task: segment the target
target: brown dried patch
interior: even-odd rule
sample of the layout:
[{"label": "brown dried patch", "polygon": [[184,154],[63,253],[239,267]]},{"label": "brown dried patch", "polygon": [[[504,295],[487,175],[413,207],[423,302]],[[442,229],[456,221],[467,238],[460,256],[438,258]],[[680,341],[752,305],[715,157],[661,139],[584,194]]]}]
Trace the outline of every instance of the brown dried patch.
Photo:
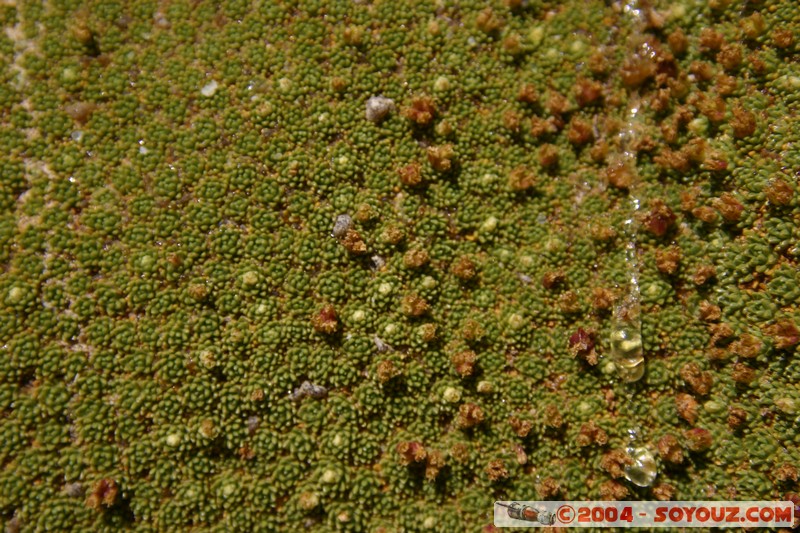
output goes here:
[{"label": "brown dried patch", "polygon": [[608,441],[608,434],[593,421],[595,420],[592,420],[587,423],[584,423],[581,427],[578,435],[576,439],[578,446],[584,447],[596,444],[603,447]]},{"label": "brown dried patch", "polygon": [[338,322],[336,310],[333,306],[327,305],[312,317],[312,325],[317,332],[327,334],[332,334],[336,332],[338,328]]},{"label": "brown dried patch", "polygon": [[706,322],[713,322],[718,321],[721,317],[721,311],[720,307],[713,304],[705,300],[700,302],[699,309],[699,318]]},{"label": "brown dried patch", "polygon": [[503,20],[495,14],[491,7],[486,7],[476,16],[476,25],[479,30],[485,33],[489,34],[497,32],[504,24]]},{"label": "brown dried patch", "polygon": [[745,426],[747,422],[748,416],[746,411],[740,408],[733,407],[729,409],[727,420],[727,424],[730,429],[734,431],[741,429]]},{"label": "brown dried patch", "polygon": [[538,162],[545,168],[551,168],[557,166],[559,161],[559,150],[555,145],[549,144],[544,144],[539,148],[538,155]]},{"label": "brown dried patch", "polygon": [[790,204],[793,198],[794,191],[791,185],[781,177],[777,177],[770,180],[768,184],[765,188],[765,193],[769,201],[773,204],[779,206],[785,206]]},{"label": "brown dried patch", "polygon": [[569,123],[569,127],[567,131],[567,138],[571,144],[578,146],[586,144],[592,141],[594,137],[593,131],[591,123],[583,119],[574,116]]},{"label": "brown dried patch", "polygon": [[397,445],[396,450],[400,457],[399,460],[400,464],[405,466],[412,463],[424,461],[427,457],[427,452],[420,442],[412,441],[405,442],[402,442]]},{"label": "brown dried patch", "polygon": [[569,107],[570,105],[568,99],[560,93],[554,90],[550,90],[548,93],[548,98],[546,105],[547,110],[553,115],[561,115],[569,111]]},{"label": "brown dried patch", "polygon": [[473,261],[468,256],[461,256],[451,263],[450,271],[458,278],[464,281],[467,281],[475,277],[476,273],[476,267]]},{"label": "brown dried patch", "polygon": [[699,42],[701,51],[716,51],[720,49],[725,42],[723,34],[711,28],[703,28],[700,33]]},{"label": "brown dried patch", "polygon": [[657,442],[657,447],[659,454],[666,462],[678,465],[684,461],[683,451],[677,438],[671,434],[666,434]]},{"label": "brown dried patch", "polygon": [[579,77],[576,82],[575,88],[574,89],[576,101],[580,107],[584,107],[601,102],[603,94],[602,90],[603,88],[599,82],[583,77]]},{"label": "brown dried patch", "polygon": [[713,437],[710,431],[702,428],[694,428],[684,432],[684,436],[686,441],[686,447],[693,452],[702,452],[707,450],[713,445]]},{"label": "brown dried patch", "polygon": [[573,357],[577,357],[585,361],[594,367],[598,362],[598,357],[595,351],[595,344],[596,332],[591,329],[586,330],[582,328],[578,328],[570,337],[568,341],[569,349]]},{"label": "brown dried patch", "polygon": [[410,105],[402,110],[402,115],[419,126],[426,126],[432,122],[436,113],[436,109],[432,99],[427,96],[420,96],[413,98]]},{"label": "brown dried patch", "polygon": [[776,349],[780,350],[790,348],[800,342],[800,332],[794,322],[790,320],[780,320],[775,324],[764,328],[764,332],[771,337]]},{"label": "brown dried patch", "polygon": [[792,31],[788,29],[782,28],[778,28],[773,31],[772,36],[772,44],[778,48],[785,49],[790,48],[794,43],[794,35]]},{"label": "brown dried patch", "polygon": [[412,163],[398,169],[400,180],[404,185],[413,187],[422,184],[422,175],[420,165],[417,163]]},{"label": "brown dried patch", "polygon": [[651,209],[644,218],[644,227],[653,235],[659,237],[664,236],[673,226],[677,218],[673,211],[660,199],[656,199],[651,202]]},{"label": "brown dried patch", "polygon": [[502,118],[504,127],[516,134],[520,132],[521,126],[521,118],[519,114],[511,110],[505,111]]},{"label": "brown dried patch", "polygon": [[603,483],[599,488],[600,494],[600,499],[603,501],[621,501],[626,499],[629,495],[629,491],[627,487],[616,481],[610,480]]},{"label": "brown dried patch", "polygon": [[403,260],[404,264],[407,268],[416,269],[423,267],[429,262],[429,254],[425,249],[415,248],[407,251],[404,255]]},{"label": "brown dried patch", "polygon": [[518,436],[523,438],[527,436],[530,432],[532,428],[532,423],[527,420],[523,420],[515,416],[512,416],[509,421],[510,424],[513,430]]},{"label": "brown dried patch", "polygon": [[543,275],[542,282],[543,287],[548,290],[556,288],[565,284],[566,280],[566,275],[563,271],[555,271],[547,272]]},{"label": "brown dried patch", "polygon": [[715,199],[713,203],[715,208],[719,211],[723,218],[728,222],[735,222],[739,220],[745,207],[730,193],[725,192],[719,198]]},{"label": "brown dried patch", "polygon": [[740,385],[750,385],[756,378],[756,371],[744,363],[734,363],[732,371],[732,379]]},{"label": "brown dried patch", "polygon": [[101,506],[108,508],[113,506],[116,501],[119,490],[116,483],[113,479],[105,478],[97,482],[94,486],[86,501],[86,506],[97,511],[101,510]]},{"label": "brown dried patch", "polygon": [[682,29],[678,28],[672,32],[667,36],[667,43],[674,54],[679,56],[684,54],[688,49],[689,45],[689,41]]},{"label": "brown dried patch", "polygon": [[358,232],[352,229],[348,229],[345,234],[340,240],[340,242],[349,253],[356,255],[366,253],[367,247],[365,243]]},{"label": "brown dried patch", "polygon": [[680,417],[688,422],[692,425],[697,421],[699,407],[697,402],[692,395],[684,393],[678,393],[676,397],[676,405],[677,411]]},{"label": "brown dried patch", "polygon": [[472,375],[474,371],[477,359],[477,355],[472,350],[466,350],[456,353],[451,357],[451,361],[457,373],[462,377],[466,377]]},{"label": "brown dried patch", "polygon": [[612,450],[603,455],[600,462],[600,467],[607,472],[614,478],[619,478],[624,476],[624,467],[634,464],[632,458],[628,456],[628,454],[621,450]]},{"label": "brown dried patch", "polygon": [[509,186],[512,190],[521,192],[531,189],[536,184],[536,180],[535,176],[531,170],[523,166],[519,166],[512,170],[509,174],[508,180]]},{"label": "brown dried patch", "polygon": [[429,162],[434,169],[440,172],[447,172],[454,167],[455,150],[451,144],[446,144],[439,146],[432,146],[427,149],[427,157]]},{"label": "brown dried patch", "polygon": [[757,357],[762,348],[762,342],[756,337],[750,334],[743,334],[737,340],[730,344],[730,351],[734,354],[746,359],[752,359]]},{"label": "brown dried patch", "polygon": [[675,487],[670,484],[666,483],[658,483],[652,488],[652,493],[655,498],[660,501],[669,501],[673,499],[676,495],[676,491]]},{"label": "brown dried patch", "polygon": [[545,408],[543,413],[544,423],[545,426],[555,429],[561,428],[565,423],[565,422],[561,413],[557,406],[553,404],[548,404]]},{"label": "brown dried patch", "polygon": [[703,222],[708,224],[712,224],[716,222],[718,218],[718,212],[713,208],[709,206],[700,206],[692,209],[692,215]]},{"label": "brown dried patch", "polygon": [[472,428],[480,424],[484,419],[484,414],[481,408],[477,405],[473,403],[465,403],[460,406],[458,414],[456,418],[456,425],[461,428],[464,429]]},{"label": "brown dried patch", "polygon": [[558,482],[552,477],[545,477],[541,482],[536,485],[536,490],[540,498],[546,499],[550,499],[556,496],[561,492],[561,488]]},{"label": "brown dried patch", "polygon": [[741,139],[751,136],[755,132],[757,124],[755,114],[739,106],[735,106],[732,110],[733,117],[731,121],[731,126],[733,130],[734,138]]},{"label": "brown dried patch", "polygon": [[502,460],[491,460],[485,469],[485,471],[491,481],[497,481],[508,477],[508,472]]},{"label": "brown dried patch", "polygon": [[608,184],[619,189],[628,190],[632,185],[636,178],[636,172],[630,165],[622,161],[618,161],[611,164],[604,170],[604,177]]},{"label": "brown dried patch", "polygon": [[517,95],[517,100],[524,103],[531,104],[538,104],[539,95],[535,85],[528,83],[524,83],[520,88]]},{"label": "brown dried patch", "polygon": [[405,296],[404,296],[401,302],[401,310],[404,315],[411,317],[420,317],[429,311],[429,305],[426,300],[415,294],[410,294]]},{"label": "brown dried patch", "polygon": [[732,43],[725,43],[721,48],[716,57],[716,61],[721,64],[726,71],[734,71],[739,68],[742,62],[742,49],[738,44]]},{"label": "brown dried patch", "polygon": [[599,311],[606,311],[610,309],[614,301],[614,293],[609,289],[598,287],[592,288],[592,296],[591,303],[593,308]]},{"label": "brown dried patch", "polygon": [[710,392],[713,382],[713,378],[710,372],[702,371],[698,364],[692,362],[686,364],[681,368],[680,373],[681,378],[686,382],[694,393],[701,396],[705,396]]},{"label": "brown dried patch", "polygon": [[675,246],[664,249],[658,249],[656,252],[656,266],[661,273],[668,275],[674,274],[678,269],[680,265],[681,255],[680,249]]}]

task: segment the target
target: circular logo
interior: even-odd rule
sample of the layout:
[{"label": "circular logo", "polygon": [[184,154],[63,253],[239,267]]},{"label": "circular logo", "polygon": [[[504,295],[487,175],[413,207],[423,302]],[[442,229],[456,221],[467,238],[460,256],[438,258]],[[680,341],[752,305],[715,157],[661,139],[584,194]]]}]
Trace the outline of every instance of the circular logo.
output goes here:
[{"label": "circular logo", "polygon": [[566,505],[562,505],[557,509],[556,515],[561,523],[568,524],[572,522],[575,518],[575,512],[572,506]]}]

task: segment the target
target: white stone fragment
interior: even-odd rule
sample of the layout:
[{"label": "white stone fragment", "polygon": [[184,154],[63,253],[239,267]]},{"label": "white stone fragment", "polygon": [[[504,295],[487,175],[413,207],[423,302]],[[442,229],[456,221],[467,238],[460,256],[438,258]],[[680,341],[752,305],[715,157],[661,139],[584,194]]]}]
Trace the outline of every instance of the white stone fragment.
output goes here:
[{"label": "white stone fragment", "polygon": [[201,94],[206,97],[210,97],[214,95],[219,86],[215,80],[211,80],[211,81],[201,88]]},{"label": "white stone fragment", "polygon": [[382,96],[373,96],[367,100],[366,107],[366,117],[370,122],[377,123],[384,119],[385,117],[395,109],[395,104],[393,100]]}]

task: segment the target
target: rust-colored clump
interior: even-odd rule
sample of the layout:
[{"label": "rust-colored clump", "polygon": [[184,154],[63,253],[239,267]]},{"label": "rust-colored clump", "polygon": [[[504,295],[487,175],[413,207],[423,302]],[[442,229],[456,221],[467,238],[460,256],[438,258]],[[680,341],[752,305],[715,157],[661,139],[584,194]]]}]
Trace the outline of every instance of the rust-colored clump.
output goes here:
[{"label": "rust-colored clump", "polygon": [[554,404],[548,404],[545,408],[543,414],[544,421],[544,425],[550,428],[557,429],[564,427],[565,421],[558,407]]},{"label": "rust-colored clump", "polygon": [[790,204],[793,198],[794,191],[791,185],[786,180],[781,177],[777,177],[770,180],[764,191],[769,202],[778,206],[785,206]]},{"label": "rust-colored clump", "polygon": [[729,348],[732,353],[746,359],[753,359],[757,357],[763,346],[761,341],[756,337],[750,334],[744,333],[737,340],[731,343]]},{"label": "rust-colored clump", "polygon": [[673,226],[677,218],[673,211],[661,200],[656,199],[651,202],[651,209],[644,218],[644,228],[656,237],[664,236]]},{"label": "rust-colored clump", "polygon": [[545,499],[550,499],[554,497],[560,493],[561,489],[560,485],[557,480],[552,477],[545,477],[541,482],[536,485],[536,490],[540,498]]},{"label": "rust-colored clump", "polygon": [[621,483],[613,480],[609,480],[601,484],[599,489],[601,501],[621,501],[626,499],[629,495],[629,491],[627,487]]},{"label": "rust-colored clump", "polygon": [[742,64],[742,49],[738,44],[732,43],[725,43],[720,49],[716,57],[716,61],[727,71],[735,71]]},{"label": "rust-colored clump", "polygon": [[570,104],[567,98],[560,93],[554,90],[550,90],[548,93],[548,98],[546,103],[546,107],[550,114],[555,116],[559,116],[569,111]]},{"label": "rust-colored clump", "polygon": [[340,240],[343,247],[350,253],[354,255],[359,255],[364,253],[368,250],[366,244],[363,240],[358,232],[349,228]]},{"label": "rust-colored clump", "polygon": [[410,105],[402,110],[402,115],[414,123],[419,126],[426,126],[430,124],[435,116],[436,112],[435,106],[431,98],[426,96],[420,96],[413,98]]},{"label": "rust-colored clump", "polygon": [[702,300],[699,305],[699,317],[701,321],[708,322],[713,322],[718,321],[721,317],[721,308],[711,303],[706,300]]},{"label": "rust-colored clump", "polygon": [[697,363],[691,362],[684,365],[680,370],[680,376],[696,395],[704,396],[710,392],[713,382],[713,378],[710,372],[702,371]]},{"label": "rust-colored clump", "polygon": [[456,425],[461,428],[464,429],[472,428],[480,424],[484,419],[484,414],[481,408],[477,404],[471,403],[465,403],[460,406],[458,414],[456,418]]},{"label": "rust-colored clump", "polygon": [[719,347],[728,345],[734,340],[736,333],[732,326],[726,323],[720,323],[718,324],[709,324],[708,329],[711,334],[711,345]]},{"label": "rust-colored clump", "polygon": [[439,146],[432,146],[427,149],[427,157],[429,162],[434,169],[439,172],[449,172],[454,166],[455,151],[451,143]]},{"label": "rust-colored clump", "polygon": [[400,464],[406,466],[413,463],[422,463],[427,457],[427,452],[422,444],[416,441],[404,441],[397,445],[396,450],[399,456],[399,460]]},{"label": "rust-colored clump", "polygon": [[656,62],[647,54],[634,53],[625,59],[620,69],[620,78],[624,86],[629,89],[634,89],[642,85],[656,75]]},{"label": "rust-colored clump", "polygon": [[605,430],[601,429],[592,419],[588,422],[583,424],[580,428],[578,436],[576,438],[576,444],[581,447],[585,447],[594,444],[601,446],[604,446],[608,441],[608,436]]},{"label": "rust-colored clump", "polygon": [[509,173],[508,182],[511,189],[519,192],[528,190],[535,186],[536,180],[535,176],[531,170],[523,166],[518,166]]},{"label": "rust-colored clump", "polygon": [[590,329],[588,330],[579,327],[570,337],[568,341],[569,349],[573,357],[577,357],[585,361],[594,367],[598,362],[598,357],[595,350],[596,331]]},{"label": "rust-colored clump", "polygon": [[510,131],[515,134],[519,133],[521,128],[521,124],[522,124],[520,115],[516,112],[512,110],[508,110],[503,113],[502,119],[504,127]]},{"label": "rust-colored clump", "polygon": [[594,135],[592,125],[589,121],[576,117],[574,117],[570,120],[567,132],[567,137],[570,143],[574,145],[579,146],[589,143],[594,139]]},{"label": "rust-colored clump", "polygon": [[404,296],[401,302],[401,310],[403,314],[409,317],[420,317],[429,311],[429,305],[425,299],[416,294],[410,294],[405,296]]},{"label": "rust-colored clump", "polygon": [[528,436],[532,428],[532,424],[530,421],[521,419],[515,416],[512,416],[509,421],[510,424],[513,430],[518,436],[523,438]]},{"label": "rust-colored clump", "polygon": [[464,350],[451,356],[451,361],[457,373],[462,377],[466,377],[472,375],[475,369],[475,365],[477,361],[477,356],[473,350]]},{"label": "rust-colored clump", "polygon": [[787,49],[791,47],[794,43],[794,35],[792,31],[788,29],[784,28],[776,28],[772,33],[772,42],[775,47],[782,49]]},{"label": "rust-colored clump", "polygon": [[554,119],[551,117],[547,119],[537,116],[533,116],[531,119],[530,133],[532,137],[539,138],[549,134],[557,133],[563,125],[563,121]]},{"label": "rust-colored clump", "polygon": [[668,275],[674,274],[678,269],[680,265],[681,255],[680,249],[674,246],[663,249],[656,250],[656,266],[661,273]]},{"label": "rust-colored clump", "polygon": [[739,220],[745,208],[733,194],[725,192],[719,198],[715,199],[713,203],[715,208],[719,211],[725,221],[733,223]]},{"label": "rust-colored clump", "polygon": [[701,428],[694,428],[686,431],[684,434],[687,449],[693,452],[702,452],[707,450],[713,445],[713,436],[709,430]]},{"label": "rust-colored clump", "polygon": [[461,280],[466,281],[473,279],[477,273],[476,266],[470,258],[466,256],[461,256],[452,262],[450,269],[451,273]]},{"label": "rust-colored clump", "polygon": [[580,77],[576,82],[574,90],[576,102],[577,102],[579,107],[584,107],[602,102],[603,92],[603,86],[597,81],[582,77]]},{"label": "rust-colored clump", "polygon": [[546,272],[543,276],[542,280],[542,284],[544,288],[550,290],[562,286],[566,283],[566,274],[562,271],[556,271]]},{"label": "rust-colored clump", "polygon": [[502,460],[491,460],[485,469],[485,471],[491,481],[497,481],[508,477],[508,472]]},{"label": "rust-colored clump", "polygon": [[97,482],[94,486],[86,501],[86,506],[95,510],[100,510],[102,506],[108,508],[113,506],[117,498],[119,490],[116,483],[113,479],[104,478]]},{"label": "rust-colored clump", "polygon": [[491,7],[486,7],[476,16],[476,25],[480,31],[489,34],[494,33],[501,29],[504,25],[503,20],[496,15]]},{"label": "rust-colored clump", "polygon": [[699,42],[701,51],[707,52],[708,51],[716,51],[721,48],[725,41],[723,34],[711,28],[703,28],[700,33]]},{"label": "rust-colored clump", "polygon": [[728,427],[733,431],[741,429],[745,427],[747,422],[748,416],[746,411],[740,408],[736,407],[731,407],[728,412],[727,423]]},{"label": "rust-colored clump", "polygon": [[626,190],[632,186],[636,177],[636,172],[629,164],[623,161],[617,161],[609,165],[604,171],[604,176],[607,183],[616,188]]},{"label": "rust-colored clump", "polygon": [[692,215],[699,220],[707,224],[712,224],[718,221],[718,212],[713,208],[709,206],[698,206],[691,211]]},{"label": "rust-colored clump", "polygon": [[667,43],[673,53],[677,56],[681,56],[688,50],[689,44],[689,40],[681,28],[677,28],[667,36]]},{"label": "rust-colored clump", "polygon": [[396,377],[400,375],[400,371],[391,360],[383,360],[378,363],[376,370],[376,375],[380,383],[386,383]]},{"label": "rust-colored clump", "polygon": [[740,106],[735,106],[732,110],[733,118],[730,124],[733,130],[734,138],[741,139],[751,136],[755,132],[757,124],[755,114],[747,110]]},{"label": "rust-colored clump", "polygon": [[765,328],[765,332],[772,338],[775,348],[780,350],[789,348],[796,345],[800,342],[800,332],[794,322],[785,318],[772,325]]},{"label": "rust-colored clump", "polygon": [[398,173],[401,183],[407,186],[413,187],[422,184],[422,175],[420,165],[417,163],[412,163],[398,169]]},{"label": "rust-colored clump", "polygon": [[312,325],[317,332],[325,334],[332,334],[336,332],[338,328],[338,320],[335,308],[331,304],[324,307],[312,317]]},{"label": "rust-colored clump", "polygon": [[633,459],[626,453],[622,450],[611,450],[602,456],[600,463],[601,468],[614,478],[620,478],[624,476],[624,469],[625,467],[633,464]]},{"label": "rust-colored clump", "polygon": [[663,460],[674,465],[678,465],[684,462],[684,458],[683,451],[677,438],[671,434],[666,434],[658,441],[657,446],[658,451]]},{"label": "rust-colored clump", "polygon": [[528,104],[537,104],[539,99],[539,95],[535,85],[530,83],[524,83],[520,88],[517,94],[517,101]]},{"label": "rust-colored clump", "polygon": [[542,167],[547,168],[552,168],[557,166],[559,161],[559,150],[555,145],[549,144],[544,144],[539,148],[538,155],[538,160]]},{"label": "rust-colored clump", "polygon": [[426,265],[430,259],[428,252],[424,249],[418,248],[409,249],[404,255],[403,260],[404,265],[408,268],[414,269],[418,269]]},{"label": "rust-colored clump", "polygon": [[678,414],[680,417],[688,422],[692,425],[696,422],[699,412],[699,407],[698,403],[693,396],[685,393],[679,393],[676,397],[676,406]]},{"label": "rust-colored clump", "polygon": [[670,501],[675,497],[676,491],[675,487],[673,485],[666,483],[658,483],[652,487],[652,493],[656,500],[663,501]]},{"label": "rust-colored clump", "polygon": [[593,308],[598,311],[608,311],[614,303],[614,294],[612,290],[600,287],[595,287],[592,291],[591,303]]},{"label": "rust-colored clump", "polygon": [[746,386],[751,384],[757,377],[754,369],[744,363],[735,363],[733,366],[731,378],[738,384]]}]

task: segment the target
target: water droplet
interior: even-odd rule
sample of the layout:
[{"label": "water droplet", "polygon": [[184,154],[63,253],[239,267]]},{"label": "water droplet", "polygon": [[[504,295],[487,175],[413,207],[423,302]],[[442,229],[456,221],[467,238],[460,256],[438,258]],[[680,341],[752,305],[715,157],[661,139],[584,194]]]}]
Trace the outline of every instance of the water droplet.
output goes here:
[{"label": "water droplet", "polygon": [[626,466],[624,472],[625,478],[632,483],[640,487],[647,487],[651,486],[657,476],[657,466],[654,458],[651,452],[643,447],[627,450],[634,464]]}]

